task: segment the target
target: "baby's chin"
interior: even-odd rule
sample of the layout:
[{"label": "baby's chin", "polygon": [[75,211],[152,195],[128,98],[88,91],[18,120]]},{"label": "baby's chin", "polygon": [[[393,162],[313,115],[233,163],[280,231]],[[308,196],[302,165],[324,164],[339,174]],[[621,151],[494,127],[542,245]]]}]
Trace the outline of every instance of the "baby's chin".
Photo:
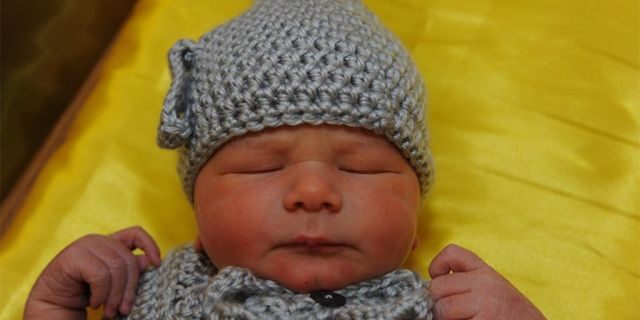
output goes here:
[{"label": "baby's chin", "polygon": [[332,291],[340,289],[349,285],[377,276],[370,270],[360,270],[351,266],[337,264],[333,266],[328,263],[321,263],[313,265],[301,263],[287,268],[280,269],[264,274],[256,273],[257,276],[270,279],[295,292],[302,293],[307,293],[320,290],[327,290]]},{"label": "baby's chin", "polygon": [[334,275],[327,277],[326,275],[310,274],[289,274],[276,277],[274,280],[290,290],[301,293],[306,293],[321,290],[329,290],[331,291],[340,289],[354,282],[347,279],[342,279]]}]

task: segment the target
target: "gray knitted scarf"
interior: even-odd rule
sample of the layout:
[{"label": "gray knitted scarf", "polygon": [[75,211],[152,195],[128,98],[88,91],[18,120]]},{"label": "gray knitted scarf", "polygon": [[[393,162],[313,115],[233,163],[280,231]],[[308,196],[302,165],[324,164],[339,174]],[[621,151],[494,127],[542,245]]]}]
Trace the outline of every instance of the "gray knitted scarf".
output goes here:
[{"label": "gray knitted scarf", "polygon": [[[432,319],[432,302],[426,290],[427,283],[414,272],[403,269],[398,269],[380,277],[354,284],[333,292],[324,292],[319,295],[295,293],[273,281],[258,278],[246,269],[232,267],[224,268],[218,272],[205,255],[195,252],[191,246],[185,246],[171,253],[163,262],[159,268],[145,272],[141,278],[134,306],[127,319],[309,319]],[[343,300],[336,304],[334,300]]]}]

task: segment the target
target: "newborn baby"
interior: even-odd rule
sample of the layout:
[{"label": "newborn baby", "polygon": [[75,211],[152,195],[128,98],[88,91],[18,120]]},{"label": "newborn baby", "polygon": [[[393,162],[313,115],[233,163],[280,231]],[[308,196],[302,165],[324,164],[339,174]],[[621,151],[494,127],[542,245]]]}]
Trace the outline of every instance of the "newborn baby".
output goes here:
[{"label": "newborn baby", "polygon": [[[107,235],[87,235],[68,246],[45,269],[32,289],[25,311],[26,319],[85,319],[87,306],[104,306],[105,317],[127,316],[132,319],[499,319],[545,319],[540,312],[505,279],[470,251],[450,244],[433,260],[429,270],[431,283],[400,267],[418,241],[416,234],[418,214],[423,196],[432,183],[433,171],[424,118],[424,87],[416,68],[401,43],[358,1],[322,0],[262,0],[244,14],[204,35],[198,42],[180,40],[169,52],[173,80],[162,113],[157,142],[164,148],[180,148],[179,171],[187,197],[193,204],[199,232],[193,245],[177,248],[161,262],[158,248],[152,238],[138,226]],[[139,247],[145,255],[131,253]]]}]

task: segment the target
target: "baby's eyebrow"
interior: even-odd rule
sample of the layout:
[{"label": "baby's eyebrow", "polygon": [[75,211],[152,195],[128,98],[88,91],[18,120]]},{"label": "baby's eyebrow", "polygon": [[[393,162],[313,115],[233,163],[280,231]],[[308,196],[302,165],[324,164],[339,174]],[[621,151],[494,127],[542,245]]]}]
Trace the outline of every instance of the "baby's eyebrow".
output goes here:
[{"label": "baby's eyebrow", "polygon": [[381,140],[377,139],[359,137],[361,138],[355,138],[341,139],[338,144],[338,146],[348,152],[357,152],[363,149],[368,149],[373,147],[376,149],[382,148],[383,149],[390,149],[394,147],[392,144],[385,140]]},{"label": "baby's eyebrow", "polygon": [[[296,147],[299,141],[292,137],[285,137],[274,135],[264,136],[246,137],[228,143],[227,149],[234,151],[269,152],[282,153]],[[386,140],[376,139],[369,136],[358,136],[356,137],[343,137],[336,139],[329,139],[330,145],[336,150],[341,152],[350,154],[355,153],[359,153],[365,150],[369,150],[394,149],[394,146]]]},{"label": "baby's eyebrow", "polygon": [[286,150],[286,143],[285,139],[274,137],[252,137],[250,138],[245,138],[233,141],[233,142],[228,144],[228,149],[237,150],[247,150],[256,151],[254,150],[282,151]]}]

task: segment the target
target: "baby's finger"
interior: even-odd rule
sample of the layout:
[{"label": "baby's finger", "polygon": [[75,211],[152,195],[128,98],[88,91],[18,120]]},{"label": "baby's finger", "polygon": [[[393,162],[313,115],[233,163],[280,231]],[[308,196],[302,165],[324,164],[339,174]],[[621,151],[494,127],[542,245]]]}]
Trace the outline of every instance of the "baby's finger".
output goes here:
[{"label": "baby's finger", "polygon": [[130,311],[134,301],[139,278],[139,273],[137,272],[128,279],[127,284],[125,290],[123,299],[118,309],[122,315],[128,315]]},{"label": "baby's finger", "polygon": [[456,272],[466,272],[479,269],[486,265],[479,257],[472,252],[468,250],[453,244],[449,244],[439,253],[438,253],[429,266],[429,273],[432,279],[435,279],[436,277],[449,274],[451,271]]},{"label": "baby's finger", "polygon": [[116,293],[121,294],[119,302],[116,307],[122,315],[128,314],[130,307],[133,303],[135,292],[137,287],[140,270],[136,256],[131,253],[125,246],[117,241],[105,237],[101,239],[105,244],[107,246],[114,250],[124,262],[126,267],[125,287],[122,292],[119,291]]},{"label": "baby's finger", "polygon": [[97,258],[102,260],[103,264],[106,265],[109,271],[111,283],[106,301],[104,304],[104,312],[106,317],[111,318],[115,317],[119,306],[123,298],[127,282],[128,272],[125,260],[114,250],[106,246],[105,245],[105,250],[101,250],[96,256]]},{"label": "baby's finger", "polygon": [[141,271],[145,271],[150,267],[151,263],[146,255],[137,255],[135,256],[138,264],[138,266]]},{"label": "baby's finger", "polygon": [[143,250],[151,262],[156,266],[160,266],[160,252],[159,248],[153,239],[145,230],[138,226],[134,226],[117,232],[110,235],[112,237],[118,240],[127,246],[131,250],[139,248]]},{"label": "baby's finger", "polygon": [[476,298],[475,300],[471,293],[465,293],[463,294],[453,295],[441,299],[434,303],[433,310],[434,320],[447,320],[470,319],[479,312],[479,308]]},{"label": "baby's finger", "polygon": [[434,301],[437,301],[448,296],[470,292],[472,289],[470,285],[474,283],[472,278],[475,275],[468,273],[461,272],[463,273],[454,273],[437,277],[430,281],[428,288],[430,295]]},{"label": "baby's finger", "polygon": [[88,283],[90,290],[89,306],[95,309],[102,305],[107,299],[111,285],[111,276],[108,267],[90,251],[85,251],[87,258],[78,259],[77,261],[81,261],[82,265],[79,269],[80,271],[80,275],[84,282]]}]

